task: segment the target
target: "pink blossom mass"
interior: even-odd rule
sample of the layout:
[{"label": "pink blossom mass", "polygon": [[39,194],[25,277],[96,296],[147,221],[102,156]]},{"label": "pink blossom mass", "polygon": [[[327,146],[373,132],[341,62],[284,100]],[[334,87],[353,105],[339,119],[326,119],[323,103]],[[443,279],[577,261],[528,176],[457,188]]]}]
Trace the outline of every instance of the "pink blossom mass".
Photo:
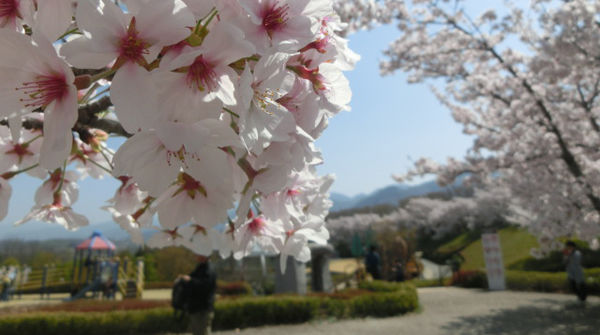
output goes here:
[{"label": "pink blossom mass", "polygon": [[[309,254],[308,243],[326,244],[328,233],[323,221],[329,210],[328,190],[334,177],[317,177],[315,166],[324,160],[314,143],[334,115],[348,108],[351,92],[344,74],[358,58],[337,33],[345,27],[336,15],[330,0],[229,0],[225,1],[161,0],[44,0],[1,0],[0,5],[0,122],[0,218],[10,210],[11,182],[24,172],[41,180],[31,211],[15,224],[24,224],[31,220],[56,223],[71,231],[89,223],[84,214],[72,211],[79,197],[79,182],[89,177],[96,179],[116,178],[120,183],[113,196],[102,208],[111,214],[116,224],[129,233],[135,243],[153,247],[184,246],[199,254],[243,257],[257,246],[265,250],[306,261]],[[124,138],[119,146],[112,148],[110,137]],[[310,69],[310,76],[299,69],[301,64]],[[147,241],[143,230],[155,232]]]}]

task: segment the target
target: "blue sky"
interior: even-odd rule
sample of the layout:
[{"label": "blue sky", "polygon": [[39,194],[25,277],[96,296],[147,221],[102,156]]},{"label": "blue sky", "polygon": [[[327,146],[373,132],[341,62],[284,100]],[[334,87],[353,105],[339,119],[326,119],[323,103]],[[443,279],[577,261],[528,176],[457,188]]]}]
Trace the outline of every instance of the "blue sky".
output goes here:
[{"label": "blue sky", "polygon": [[460,126],[454,122],[448,110],[439,103],[426,84],[406,84],[406,75],[400,72],[383,77],[379,73],[379,62],[384,59],[383,51],[399,34],[395,26],[380,26],[371,31],[361,31],[350,36],[350,47],[362,57],[354,70],[347,73],[353,93],[350,112],[342,112],[331,120],[329,127],[317,141],[317,146],[322,149],[325,162],[318,170],[322,173],[334,173],[337,178],[331,190],[348,195],[366,193],[393,183],[390,175],[404,173],[412,166],[412,162],[423,156],[439,161],[445,161],[447,157],[462,157],[473,140],[463,134]]}]

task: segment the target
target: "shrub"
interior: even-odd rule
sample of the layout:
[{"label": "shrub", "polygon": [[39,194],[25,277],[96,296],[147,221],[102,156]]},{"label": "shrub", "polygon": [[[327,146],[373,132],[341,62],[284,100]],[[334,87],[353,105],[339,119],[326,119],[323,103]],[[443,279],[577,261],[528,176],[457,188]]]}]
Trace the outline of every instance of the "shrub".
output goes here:
[{"label": "shrub", "polygon": [[[409,283],[388,283],[375,281],[361,284],[363,290],[352,290],[330,294],[322,294],[306,296],[281,295],[265,297],[243,297],[220,300],[215,304],[215,317],[213,321],[213,330],[229,329],[279,324],[302,323],[313,319],[333,317],[339,318],[372,316],[381,317],[401,314],[416,309],[419,303],[415,286]],[[157,308],[142,310],[117,310],[113,304],[106,303],[112,311],[106,312],[90,312],[86,313],[76,312],[36,312],[24,314],[12,314],[0,317],[0,334],[5,335],[38,334],[49,335],[62,334],[85,335],[108,334],[150,334],[183,332],[187,326],[187,320],[177,321],[171,308]],[[131,302],[131,307],[137,303]]]},{"label": "shrub", "polygon": [[[554,273],[550,272],[516,271],[507,271],[506,275],[507,287],[514,290],[523,290],[547,292],[566,292],[570,291],[567,277],[565,272]],[[585,272],[586,282],[588,293],[595,294],[600,293],[600,268],[595,268],[591,269],[586,269]]]},{"label": "shrub", "polygon": [[[217,283],[217,294],[222,295],[228,296],[237,295],[251,295],[253,292],[252,287],[246,282],[241,281],[233,282],[228,282],[219,280]],[[170,289],[174,286],[172,281],[165,282],[145,282],[145,289]]]},{"label": "shrub", "polygon": [[251,285],[246,282],[240,281],[236,282],[232,282],[218,281],[217,284],[217,294],[229,296],[236,295],[252,295],[253,291]]},{"label": "shrub", "polygon": [[456,286],[467,288],[487,288],[487,278],[485,272],[474,270],[459,270],[453,274],[451,281],[450,280],[451,285]]},{"label": "shrub", "polygon": [[451,285],[451,278],[444,278],[440,279],[420,280],[414,280],[410,281],[418,288],[431,287],[440,287],[447,286]]},{"label": "shrub", "polygon": [[[524,271],[512,271],[510,270],[505,272],[506,285],[508,289],[520,291],[557,292],[566,292],[570,291],[567,277],[565,272],[546,272]],[[457,276],[453,277],[452,284],[456,286],[475,288],[487,288],[487,279],[485,273],[480,271],[459,271]],[[600,294],[600,268],[585,269],[586,282],[588,293],[595,294]]]},{"label": "shrub", "polygon": [[173,316],[172,310],[164,308],[141,311],[125,311],[101,313],[51,313],[41,314],[37,313],[28,315],[8,316],[0,319],[0,333],[4,335],[20,335],[24,334],[33,335],[41,334],[48,335],[56,334],[85,335],[116,334],[137,334],[146,333],[179,332],[184,330],[186,323],[178,322]]},{"label": "shrub", "polygon": [[351,299],[349,303],[350,313],[349,313],[351,317],[362,317],[369,316],[384,317],[402,314],[414,310],[418,307],[418,298],[416,290],[411,291],[405,290],[360,296]]},{"label": "shrub", "polygon": [[371,281],[363,281],[359,283],[359,288],[362,289],[374,292],[391,292],[407,290],[414,289],[414,285],[408,282],[392,282],[377,280]]},{"label": "shrub", "polygon": [[534,291],[545,292],[564,292],[568,290],[567,278],[565,273],[538,272],[528,271],[506,271],[506,283],[508,288],[514,290]]},{"label": "shrub", "polygon": [[315,318],[318,314],[320,304],[318,297],[286,296],[272,296],[270,297],[255,297],[235,299],[230,299],[218,302],[215,307],[215,316],[213,322],[213,329],[229,329],[251,327],[273,324],[281,324],[302,323]]}]

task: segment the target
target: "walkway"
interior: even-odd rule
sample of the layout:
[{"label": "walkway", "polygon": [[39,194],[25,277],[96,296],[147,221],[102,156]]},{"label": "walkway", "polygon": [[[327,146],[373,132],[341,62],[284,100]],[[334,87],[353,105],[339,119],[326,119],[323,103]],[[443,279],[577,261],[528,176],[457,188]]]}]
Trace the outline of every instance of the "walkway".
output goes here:
[{"label": "walkway", "polygon": [[515,334],[542,335],[581,335],[598,334],[600,327],[600,298],[592,296],[585,308],[579,307],[572,295],[504,291],[500,292],[489,292],[469,289],[451,288],[427,288],[419,289],[419,296],[424,311],[401,317],[378,319],[372,318],[342,321],[323,321],[291,326],[278,326],[249,329],[238,331],[215,332],[219,335],[231,335],[235,334],[248,335],[318,335],[378,334],[401,335],[405,334],[434,335],[458,334],[463,335],[511,335]]}]

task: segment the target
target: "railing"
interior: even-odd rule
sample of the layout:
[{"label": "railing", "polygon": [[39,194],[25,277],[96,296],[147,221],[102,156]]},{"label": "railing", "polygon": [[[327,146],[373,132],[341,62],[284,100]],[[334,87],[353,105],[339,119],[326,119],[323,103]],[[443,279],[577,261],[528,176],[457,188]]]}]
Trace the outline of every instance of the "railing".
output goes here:
[{"label": "railing", "polygon": [[[13,294],[16,293],[19,297],[24,293],[39,293],[43,298],[51,293],[58,292],[68,292],[72,289],[71,284],[75,284],[75,286],[81,286],[87,278],[87,268],[82,269],[82,282],[77,282],[77,278],[69,278],[72,271],[71,264],[59,265],[49,264],[41,268],[33,269],[26,266],[17,267],[17,274],[13,283],[12,290]],[[144,287],[144,266],[143,261],[132,262],[126,259],[120,264],[118,270],[117,287],[119,291],[124,297],[131,296],[133,292],[127,293],[129,281],[135,284],[130,284],[129,290],[135,289],[135,297],[140,298]]]},{"label": "railing", "polygon": [[13,288],[16,293],[20,295],[24,292],[41,293],[42,298],[46,295],[48,295],[58,287],[67,283],[66,278],[66,274],[68,269],[67,265],[56,266],[52,264],[50,265],[46,265],[40,269],[33,269],[23,266],[18,269]]}]

